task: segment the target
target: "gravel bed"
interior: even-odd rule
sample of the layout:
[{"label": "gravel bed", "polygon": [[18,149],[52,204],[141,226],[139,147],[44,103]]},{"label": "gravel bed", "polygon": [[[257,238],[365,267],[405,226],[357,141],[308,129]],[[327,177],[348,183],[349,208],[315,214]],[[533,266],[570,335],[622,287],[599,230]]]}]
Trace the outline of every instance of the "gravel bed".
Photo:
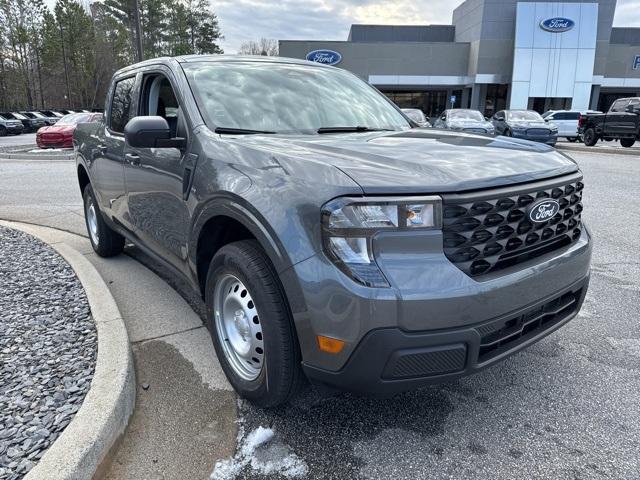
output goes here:
[{"label": "gravel bed", "polygon": [[52,249],[38,240],[24,233],[0,227],[0,479],[20,479],[33,467],[73,418],[89,389],[95,366],[97,347],[97,334],[85,293],[72,268]]}]

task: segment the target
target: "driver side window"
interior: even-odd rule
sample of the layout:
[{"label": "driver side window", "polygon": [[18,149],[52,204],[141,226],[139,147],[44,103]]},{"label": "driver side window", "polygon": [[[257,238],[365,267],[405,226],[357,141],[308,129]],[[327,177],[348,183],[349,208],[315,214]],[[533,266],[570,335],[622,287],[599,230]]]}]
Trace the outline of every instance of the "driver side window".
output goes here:
[{"label": "driver side window", "polygon": [[143,93],[140,112],[141,116],[159,116],[164,118],[167,122],[170,128],[172,137],[184,137],[186,134],[186,129],[183,114],[172,86],[169,80],[163,74],[151,74],[144,77],[143,84]]}]

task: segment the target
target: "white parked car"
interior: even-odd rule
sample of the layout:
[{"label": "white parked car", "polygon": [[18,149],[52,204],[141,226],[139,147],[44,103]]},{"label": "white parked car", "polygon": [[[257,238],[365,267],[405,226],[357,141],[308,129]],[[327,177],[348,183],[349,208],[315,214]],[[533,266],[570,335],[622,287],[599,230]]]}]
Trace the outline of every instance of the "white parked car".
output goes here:
[{"label": "white parked car", "polygon": [[430,123],[422,111],[422,110],[414,108],[401,108],[402,112],[410,119],[421,127],[431,127]]},{"label": "white parked car", "polygon": [[578,121],[581,114],[590,113],[599,113],[592,110],[588,110],[584,112],[577,110],[551,110],[546,112],[541,116],[546,120],[544,121],[553,122],[558,128],[558,137],[566,137],[570,142],[574,142],[580,139],[578,131]]}]

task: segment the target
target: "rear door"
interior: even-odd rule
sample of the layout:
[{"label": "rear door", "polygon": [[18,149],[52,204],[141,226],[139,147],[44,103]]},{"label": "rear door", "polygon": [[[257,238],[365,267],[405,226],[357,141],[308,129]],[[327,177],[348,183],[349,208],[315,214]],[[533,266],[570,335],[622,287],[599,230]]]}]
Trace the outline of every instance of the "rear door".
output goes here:
[{"label": "rear door", "polygon": [[605,118],[604,135],[614,137],[621,135],[624,136],[632,134],[635,130],[636,122],[636,114],[625,111],[630,102],[630,99],[626,98],[627,99],[620,99],[614,102]]},{"label": "rear door", "polygon": [[116,222],[122,224],[129,229],[131,227],[126,210],[124,171],[124,128],[127,122],[133,117],[137,107],[138,77],[134,74],[129,76],[118,78],[111,89],[103,126],[98,128],[94,155],[95,161],[95,175],[91,178],[95,185],[94,190],[98,198],[101,210]]},{"label": "rear door", "polygon": [[[148,249],[186,274],[187,245],[190,222],[190,212],[187,204],[185,187],[190,179],[196,160],[185,151],[175,148],[133,148],[127,144],[125,154],[125,175],[128,210],[136,235]],[[157,115],[166,119],[172,131],[172,137],[180,136],[188,139],[190,132],[189,121],[183,108],[184,102],[177,80],[169,68],[157,66],[145,69],[142,76],[140,100],[137,115]]]}]

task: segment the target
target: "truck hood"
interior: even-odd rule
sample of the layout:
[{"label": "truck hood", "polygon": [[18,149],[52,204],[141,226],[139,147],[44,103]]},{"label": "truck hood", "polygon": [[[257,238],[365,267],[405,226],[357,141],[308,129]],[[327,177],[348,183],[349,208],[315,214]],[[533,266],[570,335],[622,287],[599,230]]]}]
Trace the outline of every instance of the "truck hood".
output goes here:
[{"label": "truck hood", "polygon": [[[577,171],[577,164],[568,157],[543,144],[503,137],[497,138],[432,129],[413,129],[407,131],[397,132],[342,134],[314,136],[248,136],[235,140],[247,147],[266,150],[273,156],[292,156],[323,161],[339,169],[359,185],[366,194],[382,194],[455,192],[521,183],[548,178]],[[308,168],[314,168],[311,161]]]}]

